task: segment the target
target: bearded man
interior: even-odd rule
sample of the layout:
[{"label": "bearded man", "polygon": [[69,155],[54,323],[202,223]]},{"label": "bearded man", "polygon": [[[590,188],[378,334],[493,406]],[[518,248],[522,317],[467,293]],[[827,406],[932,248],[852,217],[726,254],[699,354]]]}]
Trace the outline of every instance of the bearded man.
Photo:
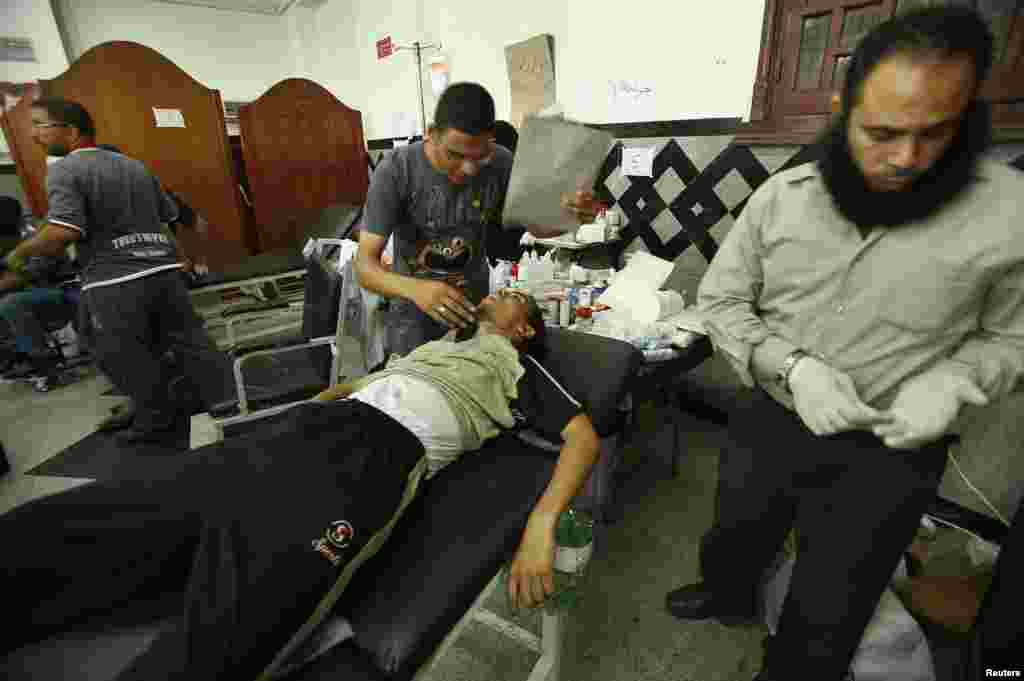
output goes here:
[{"label": "bearded man", "polygon": [[729,418],[730,442],[721,459],[715,524],[701,542],[702,580],[667,595],[668,611],[682,619],[746,617],[754,613],[758,584],[793,528],[799,541],[796,565],[776,635],[768,640],[759,680],[812,679],[834,681],[844,678],[869,620],[941,479],[957,413],[964,404],[982,405],[1011,391],[1024,369],[1024,234],[1018,219],[1024,211],[1024,176],[1012,168],[980,158],[989,140],[990,117],[979,93],[992,61],[992,36],[983,19],[968,9],[932,8],[899,16],[876,27],[857,46],[842,92],[840,113],[821,141],[822,160],[781,172],[758,188],[709,267],[697,295],[710,338],[747,385]]}]

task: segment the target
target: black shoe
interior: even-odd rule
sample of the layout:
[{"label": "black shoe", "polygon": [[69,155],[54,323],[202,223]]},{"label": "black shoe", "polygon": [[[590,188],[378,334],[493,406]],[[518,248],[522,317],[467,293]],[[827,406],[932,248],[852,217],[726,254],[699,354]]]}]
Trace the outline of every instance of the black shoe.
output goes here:
[{"label": "black shoe", "polygon": [[98,425],[97,430],[106,432],[122,430],[130,427],[134,420],[135,416],[135,409],[133,403],[128,402],[111,410],[112,414],[106,418]]},{"label": "black shoe", "polygon": [[753,597],[746,602],[716,597],[701,581],[669,592],[666,597],[666,607],[671,614],[680,619],[693,620],[716,619],[725,624],[738,624],[753,620],[756,616],[756,607]]}]

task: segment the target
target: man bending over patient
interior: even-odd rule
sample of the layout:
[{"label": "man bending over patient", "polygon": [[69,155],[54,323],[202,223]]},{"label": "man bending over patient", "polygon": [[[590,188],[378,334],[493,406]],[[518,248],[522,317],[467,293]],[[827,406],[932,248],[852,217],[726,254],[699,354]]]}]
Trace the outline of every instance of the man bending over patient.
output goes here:
[{"label": "man bending over patient", "polygon": [[0,654],[75,625],[76,621],[146,594],[184,590],[184,609],[176,627],[161,635],[119,680],[255,678],[303,625],[351,563],[362,559],[348,540],[384,536],[381,519],[396,518],[421,473],[429,475],[503,431],[525,424],[563,445],[550,483],[530,514],[511,568],[510,595],[517,606],[538,606],[552,590],[555,521],[581,487],[598,453],[598,437],[581,407],[529,354],[541,346],[544,328],[537,302],[522,292],[507,289],[481,301],[477,333],[463,342],[439,340],[422,346],[377,373],[320,394],[315,400],[254,426],[255,430],[167,464],[178,468],[140,481],[101,481],[33,501],[0,516],[0,535],[19,548],[1,562],[0,577],[10,588],[4,611],[19,624],[18,635],[6,638]]}]

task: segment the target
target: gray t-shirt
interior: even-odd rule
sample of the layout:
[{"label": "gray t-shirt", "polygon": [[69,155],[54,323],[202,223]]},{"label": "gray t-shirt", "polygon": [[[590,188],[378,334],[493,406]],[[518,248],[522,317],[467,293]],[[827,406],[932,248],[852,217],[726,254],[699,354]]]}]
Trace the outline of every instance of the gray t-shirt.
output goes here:
[{"label": "gray t-shirt", "polygon": [[[489,229],[500,223],[503,202],[511,171],[513,156],[503,147],[497,147],[492,160],[462,185],[452,185],[446,174],[434,168],[426,156],[422,141],[395,150],[382,160],[372,175],[363,221],[363,229],[386,238],[394,235],[393,271],[402,275],[442,280],[461,288],[472,302],[477,303],[488,294],[489,272],[486,256]],[[421,312],[410,300],[392,300],[388,320],[387,352],[403,355],[426,342],[441,338],[448,329]]]},{"label": "gray t-shirt", "polygon": [[161,223],[176,220],[178,212],[177,208],[142,162],[123,155],[95,148],[75,151],[49,166],[47,178],[48,212],[47,221],[74,229],[83,234],[77,245],[78,260],[82,267],[83,290],[128,281],[166,270],[180,268],[174,243],[161,231]]}]

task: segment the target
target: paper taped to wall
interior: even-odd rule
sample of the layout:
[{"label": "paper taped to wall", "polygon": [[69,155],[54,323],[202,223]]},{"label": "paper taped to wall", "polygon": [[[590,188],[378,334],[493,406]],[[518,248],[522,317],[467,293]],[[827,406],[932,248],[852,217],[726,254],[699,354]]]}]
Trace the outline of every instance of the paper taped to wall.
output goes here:
[{"label": "paper taped to wall", "polygon": [[625,176],[644,177],[653,177],[653,165],[655,153],[655,147],[633,147],[623,146],[622,151],[621,174]]},{"label": "paper taped to wall", "polygon": [[506,198],[503,221],[507,225],[526,225],[537,226],[563,233],[578,228],[575,218],[562,208],[562,195],[592,189],[598,173],[615,139],[610,133],[589,128],[581,124],[559,118],[544,118],[528,115],[521,131]]},{"label": "paper taped to wall", "polygon": [[182,111],[177,109],[162,109],[153,107],[156,127],[161,128],[171,127],[174,128],[185,128],[186,126]]}]

